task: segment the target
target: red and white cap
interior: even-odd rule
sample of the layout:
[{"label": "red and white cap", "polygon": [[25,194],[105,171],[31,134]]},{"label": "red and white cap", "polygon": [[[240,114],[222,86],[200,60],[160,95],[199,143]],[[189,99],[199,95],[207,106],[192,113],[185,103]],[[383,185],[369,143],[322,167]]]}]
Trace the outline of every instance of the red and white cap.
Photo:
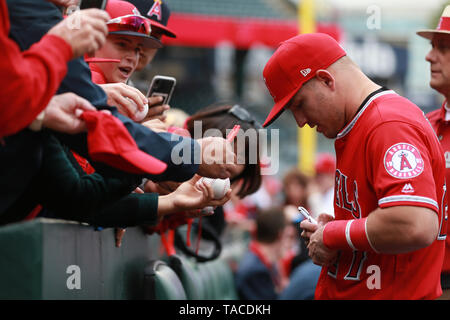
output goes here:
[{"label": "red and white cap", "polygon": [[263,71],[264,80],[269,91],[275,103],[263,125],[264,128],[270,124],[280,116],[283,111],[285,106],[304,84],[315,76],[317,70],[321,69],[325,69],[342,57],[347,54],[335,39],[328,35],[323,33],[300,34],[283,42],[282,42],[278,48],[267,63]]},{"label": "red and white cap", "polygon": [[85,121],[88,130],[87,135],[87,139],[88,151],[93,161],[103,162],[113,167],[129,173],[140,174],[162,174],[167,168],[167,164],[156,158],[140,150],[135,141],[121,121],[112,115],[97,111],[84,111],[80,117]]},{"label": "red and white cap", "polygon": [[131,3],[127,1],[117,0],[108,0],[105,10],[110,16],[111,20],[107,22],[109,34],[119,34],[129,36],[139,37],[143,39],[144,46],[150,48],[161,48],[162,44],[160,40],[150,35],[151,33],[151,24],[149,19],[141,15],[138,9]]},{"label": "red and white cap", "polygon": [[446,6],[441,16],[438,24],[436,28],[437,29],[431,29],[421,30],[417,32],[417,36],[418,35],[427,39],[431,40],[436,33],[445,34],[450,34],[450,5],[449,5],[447,6]]}]

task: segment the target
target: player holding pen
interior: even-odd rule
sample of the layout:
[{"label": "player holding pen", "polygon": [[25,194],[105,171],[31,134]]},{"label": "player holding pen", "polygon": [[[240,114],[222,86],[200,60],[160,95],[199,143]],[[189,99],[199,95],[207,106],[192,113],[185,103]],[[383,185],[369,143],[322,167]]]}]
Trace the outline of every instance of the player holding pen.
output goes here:
[{"label": "player holding pen", "polygon": [[310,125],[329,138],[335,138],[336,163],[334,208],[335,220],[331,216],[323,214],[318,217],[318,225],[305,220],[301,222],[302,236],[308,241],[309,254],[314,263],[323,266],[315,294],[315,299],[435,299],[441,295],[440,274],[444,253],[447,224],[444,157],[438,140],[422,111],[408,100],[374,83],[349,59],[341,46],[332,37],[318,33],[297,36],[282,43],[266,65],[263,73],[266,83],[275,103],[264,125],[269,125],[285,108],[291,112],[299,126]]}]

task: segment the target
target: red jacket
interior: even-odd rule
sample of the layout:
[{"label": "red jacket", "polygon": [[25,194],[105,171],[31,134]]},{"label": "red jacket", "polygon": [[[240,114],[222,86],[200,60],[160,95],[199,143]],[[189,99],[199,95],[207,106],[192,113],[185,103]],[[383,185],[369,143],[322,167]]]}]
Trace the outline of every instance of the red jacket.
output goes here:
[{"label": "red jacket", "polygon": [[0,0],[0,46],[1,50],[0,69],[0,137],[11,135],[27,127],[47,105],[57,90],[67,71],[67,62],[71,60],[73,55],[71,46],[61,38],[53,35],[46,35],[38,42],[22,53],[17,44],[8,37],[10,26],[6,0]]}]

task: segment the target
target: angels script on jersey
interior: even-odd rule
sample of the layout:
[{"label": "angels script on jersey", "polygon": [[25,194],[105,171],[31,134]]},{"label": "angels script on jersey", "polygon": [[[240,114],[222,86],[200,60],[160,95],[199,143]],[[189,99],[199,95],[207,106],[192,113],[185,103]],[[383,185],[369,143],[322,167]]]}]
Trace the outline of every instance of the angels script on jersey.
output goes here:
[{"label": "angels script on jersey", "polygon": [[361,210],[360,206],[358,202],[358,188],[356,180],[349,180],[348,177],[337,169],[335,176],[335,204],[339,207],[348,210],[352,214],[354,218],[361,218]]}]

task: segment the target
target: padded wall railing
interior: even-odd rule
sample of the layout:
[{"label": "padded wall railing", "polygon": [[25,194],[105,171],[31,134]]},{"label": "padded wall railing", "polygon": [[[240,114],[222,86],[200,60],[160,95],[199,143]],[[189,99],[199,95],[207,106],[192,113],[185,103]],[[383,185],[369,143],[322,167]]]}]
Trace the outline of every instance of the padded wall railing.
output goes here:
[{"label": "padded wall railing", "polygon": [[38,219],[27,222],[8,225],[0,228],[0,299],[144,299],[144,268],[149,261],[159,258],[159,237],[145,235],[140,228],[128,228],[123,239],[122,245],[119,249],[115,245],[114,229],[110,228],[99,231],[95,231],[93,227],[65,221],[46,219]]}]

